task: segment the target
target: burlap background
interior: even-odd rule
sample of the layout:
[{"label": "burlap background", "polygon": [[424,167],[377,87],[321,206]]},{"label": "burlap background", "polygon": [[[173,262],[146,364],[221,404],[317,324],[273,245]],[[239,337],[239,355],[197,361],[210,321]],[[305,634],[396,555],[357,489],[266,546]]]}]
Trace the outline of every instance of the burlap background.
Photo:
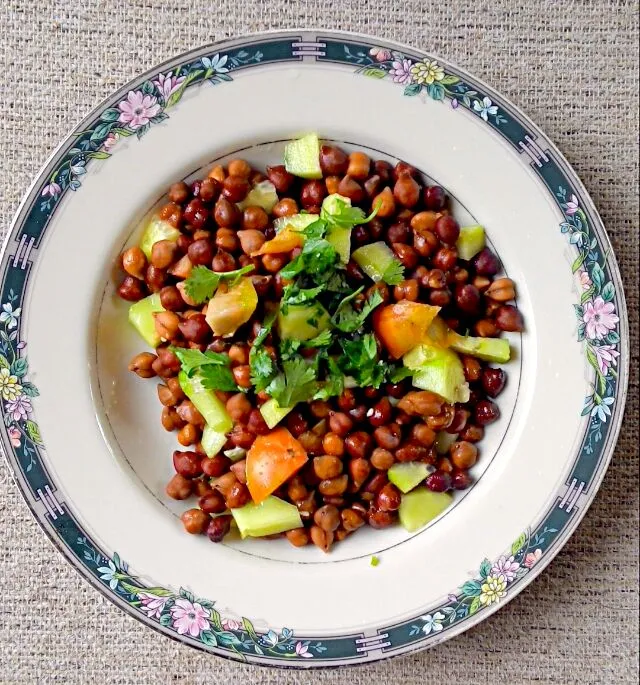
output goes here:
[{"label": "burlap background", "polygon": [[[624,276],[637,360],[638,282],[638,3],[632,0],[589,2],[485,0],[422,1],[290,0],[98,0],[68,1],[2,0],[0,10],[0,165],[0,224],[4,233],[28,183],[63,134],[104,96],[139,72],[183,50],[226,36],[277,27],[321,26],[355,30],[400,40],[442,55],[486,80],[521,106],[559,145],[588,187],[607,225]],[[310,674],[250,668],[200,654],[156,635],[119,611],[78,578],[46,540],[28,513],[3,463],[0,467],[0,683],[291,683],[360,684],[377,683],[636,683],[638,662],[638,383],[634,364],[625,424],[613,463],[595,503],[574,537],[545,573],[505,609],[474,630],[432,651],[367,667]]]}]

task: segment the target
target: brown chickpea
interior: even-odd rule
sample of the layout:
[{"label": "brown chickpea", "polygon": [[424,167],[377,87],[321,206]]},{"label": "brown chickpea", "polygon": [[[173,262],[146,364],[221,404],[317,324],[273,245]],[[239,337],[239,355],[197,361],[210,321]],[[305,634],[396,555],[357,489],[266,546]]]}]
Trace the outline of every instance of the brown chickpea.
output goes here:
[{"label": "brown chickpea", "polygon": [[126,273],[138,279],[143,280],[147,264],[146,256],[138,246],[137,246],[126,249],[122,255],[122,266]]},{"label": "brown chickpea", "polygon": [[401,282],[394,287],[394,297],[396,301],[405,300],[417,302],[419,295],[419,285],[417,280],[413,279],[408,279]]},{"label": "brown chickpea", "polygon": [[166,494],[172,499],[183,500],[191,496],[193,487],[191,480],[179,474],[175,474],[170,480],[165,489]]},{"label": "brown chickpea", "polygon": [[308,430],[308,423],[304,415],[300,411],[294,410],[288,415],[286,420],[288,429],[292,434],[296,438],[306,431]]},{"label": "brown chickpea", "polygon": [[[168,273],[173,276],[180,279],[185,279],[189,277],[193,267],[193,264],[187,254],[182,257],[169,269]],[[156,268],[150,265],[149,269],[154,269]]]},{"label": "brown chickpea", "polygon": [[393,455],[389,450],[378,447],[373,450],[370,460],[371,465],[376,469],[382,471],[386,471],[394,464],[395,460]]},{"label": "brown chickpea", "polygon": [[408,243],[411,236],[411,231],[408,224],[402,221],[398,221],[390,226],[387,231],[386,239],[389,244],[401,243],[405,244]]},{"label": "brown chickpea", "polygon": [[226,409],[228,414],[235,423],[245,423],[247,420],[252,409],[251,403],[245,393],[240,392],[231,396],[231,397],[226,403]]},{"label": "brown chickpea", "polygon": [[329,416],[329,429],[343,439],[353,427],[353,421],[345,412],[336,412]]},{"label": "brown chickpea", "polygon": [[323,438],[323,448],[327,455],[338,457],[341,457],[344,453],[344,441],[337,433],[331,432],[327,432]]},{"label": "brown chickpea", "polygon": [[225,197],[221,196],[217,201],[214,207],[214,220],[219,227],[224,227],[229,228],[239,224],[242,218],[242,214],[236,205]]},{"label": "brown chickpea", "polygon": [[313,456],[322,454],[323,444],[323,438],[312,431],[307,430],[299,435],[297,438],[307,452],[309,454]]},{"label": "brown chickpea", "polygon": [[445,288],[447,284],[446,275],[442,270],[438,269],[432,269],[428,275],[427,283],[429,288],[436,289],[441,289]]},{"label": "brown chickpea", "polygon": [[338,457],[329,455],[315,456],[313,462],[313,468],[316,475],[320,480],[323,480],[335,478],[342,473],[342,462]]},{"label": "brown chickpea", "polygon": [[398,161],[394,167],[392,172],[394,180],[397,180],[400,176],[405,175],[410,175],[411,177],[418,178],[418,170],[413,166],[403,161]]},{"label": "brown chickpea", "polygon": [[411,270],[417,266],[419,258],[417,251],[409,245],[401,243],[395,243],[391,245],[396,255],[404,267]]},{"label": "brown chickpea", "polygon": [[[376,197],[379,193],[382,182],[378,175],[373,175],[367,179],[364,183],[364,187],[365,191],[370,198]],[[372,208],[376,205],[372,204]]]},{"label": "brown chickpea", "polygon": [[230,175],[223,182],[222,195],[231,202],[235,203],[242,202],[248,193],[250,188],[247,178]]},{"label": "brown chickpea", "polygon": [[237,479],[234,473],[229,471],[223,474],[211,482],[213,489],[221,494],[225,498],[235,484],[238,483]]},{"label": "brown chickpea", "polygon": [[434,443],[436,439],[436,434],[434,430],[424,423],[419,423],[412,426],[411,435],[412,439],[426,447],[431,447]]},{"label": "brown chickpea", "polygon": [[303,527],[299,528],[293,529],[286,531],[285,536],[291,544],[297,547],[300,547],[308,545],[310,541],[310,536],[307,530]]},{"label": "brown chickpea", "polygon": [[171,202],[163,206],[159,212],[158,215],[161,220],[165,221],[174,227],[179,228],[183,215],[183,211],[182,207],[175,203]]},{"label": "brown chickpea", "polygon": [[189,400],[184,399],[179,405],[176,410],[180,418],[185,422],[200,426],[204,426],[204,419],[193,403]]},{"label": "brown chickpea", "polygon": [[400,508],[401,498],[400,491],[391,483],[386,483],[378,493],[376,499],[376,507],[382,511],[395,511]]},{"label": "brown chickpea", "polygon": [[400,444],[402,432],[399,425],[393,423],[388,425],[376,428],[373,434],[374,439],[378,445],[380,447],[387,450],[395,450]]},{"label": "brown chickpea", "polygon": [[[183,233],[176,240],[177,251],[177,255],[183,255],[187,253],[188,247],[193,240],[191,237]],[[194,231],[194,236],[196,233],[200,234],[200,231]]]},{"label": "brown chickpea", "polygon": [[162,339],[172,341],[177,337],[180,323],[180,319],[174,312],[168,311],[161,312],[157,312],[153,314],[154,324],[156,332]]},{"label": "brown chickpea", "polygon": [[495,318],[496,326],[501,330],[511,332],[520,332],[524,330],[524,324],[522,315],[516,307],[512,305],[501,305],[497,311]]},{"label": "brown chickpea", "polygon": [[243,229],[264,232],[265,228],[269,225],[269,218],[266,212],[262,207],[254,206],[249,206],[244,209],[242,220],[242,225]]},{"label": "brown chickpea", "polygon": [[367,415],[369,422],[372,426],[377,427],[387,424],[390,420],[392,415],[392,407],[388,397],[384,397],[379,400],[376,403],[373,407],[368,410]]},{"label": "brown chickpea", "polygon": [[236,270],[236,260],[230,253],[219,249],[214,257],[212,261],[212,270],[219,272],[226,272]]},{"label": "brown chickpea", "polygon": [[146,296],[147,292],[145,285],[138,279],[132,276],[128,275],[124,279],[118,289],[118,293],[121,298],[128,301],[134,302],[139,300]]},{"label": "brown chickpea", "polygon": [[250,367],[248,364],[236,366],[232,369],[233,376],[238,386],[243,388],[247,388],[251,387],[251,382],[250,378],[251,374]]},{"label": "brown chickpea", "polygon": [[423,234],[426,232],[434,232],[439,215],[435,212],[427,211],[422,211],[413,216],[410,223],[412,229],[418,234]]},{"label": "brown chickpea", "polygon": [[148,352],[144,352],[138,354],[131,359],[128,366],[128,370],[133,372],[141,378],[150,378],[155,376],[156,374],[152,367],[153,362],[157,359],[156,355]]},{"label": "brown chickpea", "polygon": [[229,489],[225,496],[226,505],[228,509],[240,508],[249,502],[251,498],[249,491],[246,485],[237,481]]},{"label": "brown chickpea", "polygon": [[341,520],[340,513],[336,506],[330,504],[326,504],[322,506],[315,512],[313,517],[314,523],[326,532],[332,532],[336,530],[340,524]]},{"label": "brown chickpea", "polygon": [[340,148],[336,146],[322,145],[320,151],[319,162],[323,175],[344,175],[347,171],[349,164],[349,159],[346,153]]},{"label": "brown chickpea", "polygon": [[451,474],[453,472],[454,468],[452,464],[450,459],[446,457],[442,457],[437,464],[437,470],[447,474]]},{"label": "brown chickpea", "polygon": [[363,431],[357,431],[350,434],[345,438],[345,447],[348,454],[354,458],[365,458],[371,452],[373,440],[369,434]]},{"label": "brown chickpea", "polygon": [[367,412],[368,411],[366,405],[361,404],[352,409],[348,413],[350,417],[355,423],[359,423],[363,422],[366,418]]},{"label": "brown chickpea", "polygon": [[216,165],[218,166],[213,167],[208,174],[208,178],[213,179],[221,183],[223,182],[226,176],[226,172],[225,168],[221,165]]},{"label": "brown chickpea", "polygon": [[173,263],[176,258],[178,251],[178,247],[175,241],[167,240],[161,240],[154,243],[152,247],[151,257],[150,261],[153,266],[158,269],[166,269]]},{"label": "brown chickpea", "polygon": [[314,180],[308,180],[303,183],[300,194],[300,203],[303,208],[308,209],[316,206],[320,206],[327,193],[325,183],[321,180]]},{"label": "brown chickpea", "polygon": [[319,419],[325,418],[329,416],[330,412],[330,406],[328,402],[321,400],[312,401],[309,407],[311,412],[313,416]]},{"label": "brown chickpea", "polygon": [[379,206],[378,212],[377,216],[381,218],[388,218],[394,216],[396,211],[396,201],[393,193],[390,187],[386,186],[380,193],[373,198],[372,205],[373,208]]},{"label": "brown chickpea", "polygon": [[157,387],[157,392],[158,398],[162,405],[166,407],[173,407],[180,401],[180,397],[175,395],[168,386],[160,383]]},{"label": "brown chickpea", "polygon": [[211,519],[206,529],[205,533],[210,540],[215,543],[220,543],[223,539],[230,529],[232,517],[229,515],[220,515]]},{"label": "brown chickpea", "polygon": [[287,255],[283,254],[266,254],[262,256],[262,264],[265,269],[266,270],[271,273],[275,273],[281,270],[285,266],[288,261]]},{"label": "brown chickpea", "polygon": [[173,184],[170,188],[168,194],[168,198],[172,203],[183,204],[188,199],[189,195],[189,189],[187,185],[184,181],[180,181]]},{"label": "brown chickpea", "polygon": [[352,489],[349,491],[358,491],[370,474],[371,468],[369,461],[361,456],[350,460],[348,466],[349,472],[352,482]]},{"label": "brown chickpea", "polygon": [[[232,253],[238,250],[240,246],[240,242],[236,231],[230,228],[220,228],[216,231],[215,238],[215,246],[219,249]],[[194,246],[192,245],[189,250]]]},{"label": "brown chickpea", "polygon": [[325,179],[325,185],[327,194],[334,194],[338,193],[338,189],[340,181],[340,176],[327,176]]},{"label": "brown chickpea", "polygon": [[208,324],[204,315],[200,313],[196,313],[187,318],[179,324],[179,330],[187,341],[197,343],[203,343],[211,334],[211,329]]},{"label": "brown chickpea", "polygon": [[298,206],[295,200],[291,198],[285,197],[275,204],[272,210],[272,215],[278,218],[287,216],[291,216],[297,214],[299,210]]},{"label": "brown chickpea", "polygon": [[228,351],[228,355],[232,364],[233,365],[249,364],[249,349],[247,345],[243,343],[235,343],[231,345]]},{"label": "brown chickpea", "polygon": [[372,527],[377,529],[389,527],[394,524],[397,519],[397,515],[396,512],[384,511],[374,508],[368,511],[367,523]]},{"label": "brown chickpea", "polygon": [[423,459],[427,456],[427,448],[420,444],[410,443],[406,443],[395,451],[395,456],[396,460],[402,463],[406,462],[419,461]]},{"label": "brown chickpea", "polygon": [[449,289],[437,289],[433,290],[429,293],[429,303],[434,306],[442,307],[446,307],[450,303],[452,298]]},{"label": "brown chickpea", "polygon": [[206,513],[195,507],[184,512],[180,517],[186,532],[192,534],[202,534],[207,526],[210,519]]},{"label": "brown chickpea", "polygon": [[497,337],[499,334],[499,330],[495,323],[489,319],[482,319],[475,322],[474,327],[475,334],[481,337]]},{"label": "brown chickpea", "polygon": [[338,193],[343,196],[349,198],[353,204],[359,204],[365,199],[366,194],[362,186],[354,179],[348,175],[346,175],[341,180],[338,187]]},{"label": "brown chickpea", "polygon": [[228,471],[231,464],[231,460],[221,454],[217,454],[212,457],[203,457],[201,464],[201,467],[205,475],[211,478],[218,478]]},{"label": "brown chickpea", "polygon": [[273,275],[264,275],[250,274],[249,276],[252,282],[257,294],[259,298],[265,297],[268,293],[270,289],[273,282]]},{"label": "brown chickpea", "polygon": [[239,177],[244,179],[248,179],[252,171],[251,167],[247,161],[242,159],[234,159],[229,161],[227,167],[229,176],[233,177],[234,176]]},{"label": "brown chickpea", "polygon": [[303,500],[308,496],[308,491],[302,479],[299,475],[296,475],[291,478],[287,487],[287,495],[291,501],[296,502]]},{"label": "brown chickpea", "polygon": [[196,443],[200,440],[201,434],[199,429],[195,426],[191,424],[187,424],[178,431],[177,439],[179,443],[183,446],[188,446],[192,445]]},{"label": "brown chickpea", "polygon": [[209,203],[215,200],[219,197],[221,190],[221,184],[213,178],[209,178],[202,180],[198,197],[205,203]]},{"label": "brown chickpea", "polygon": [[319,492],[324,496],[337,496],[341,495],[346,491],[349,477],[346,473],[335,478],[323,480],[319,483],[318,488]]},{"label": "brown chickpea", "polygon": [[184,423],[179,417],[177,413],[174,409],[167,407],[163,407],[161,415],[161,421],[162,425],[166,430],[170,432],[174,430],[178,429],[184,425]]},{"label": "brown chickpea", "polygon": [[364,518],[361,513],[352,508],[343,509],[340,513],[343,528],[348,532],[351,532],[361,527],[364,523]]},{"label": "brown chickpea", "polygon": [[444,405],[440,413],[436,415],[428,416],[426,422],[429,427],[436,431],[445,430],[451,425],[455,416],[455,409],[450,405]]},{"label": "brown chickpea", "polygon": [[393,189],[393,194],[396,201],[404,207],[411,208],[417,204],[420,198],[420,186],[414,178],[408,174],[403,174],[398,177]]},{"label": "brown chickpea", "polygon": [[465,378],[469,382],[474,382],[480,380],[482,372],[482,368],[480,362],[476,358],[466,355],[461,356]]},{"label": "brown chickpea", "polygon": [[365,180],[369,175],[371,164],[370,158],[364,153],[356,150],[349,155],[349,161],[346,174],[359,181]]},{"label": "brown chickpea", "polygon": [[328,552],[334,540],[334,533],[325,531],[317,525],[313,525],[310,529],[310,535],[312,542],[324,552]]},{"label": "brown chickpea", "polygon": [[278,194],[282,195],[288,192],[289,189],[295,180],[295,177],[287,171],[283,165],[278,165],[276,166],[267,166],[266,169],[268,179],[275,187]]},{"label": "brown chickpea", "polygon": [[206,514],[221,514],[227,509],[225,499],[219,491],[212,489],[200,497],[198,504],[201,510]]},{"label": "brown chickpea", "polygon": [[255,408],[251,411],[247,424],[247,430],[257,436],[267,434],[270,430],[265,421],[259,409]]},{"label": "brown chickpea", "polygon": [[464,441],[458,441],[453,444],[450,449],[450,457],[451,461],[456,468],[463,469],[469,469],[476,463],[478,456],[478,449],[473,443]]},{"label": "brown chickpea", "polygon": [[432,261],[434,268],[438,268],[444,271],[448,271],[452,269],[456,266],[458,256],[456,247],[441,247],[434,256]]}]

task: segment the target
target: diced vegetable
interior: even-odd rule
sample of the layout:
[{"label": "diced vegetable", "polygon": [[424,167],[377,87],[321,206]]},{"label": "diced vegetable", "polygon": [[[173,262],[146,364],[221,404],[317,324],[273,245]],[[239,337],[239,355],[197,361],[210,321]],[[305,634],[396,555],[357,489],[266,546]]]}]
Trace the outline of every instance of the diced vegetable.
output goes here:
[{"label": "diced vegetable", "polygon": [[396,261],[395,254],[384,242],[381,241],[365,245],[353,251],[351,256],[358,265],[363,271],[367,275],[375,282],[382,280],[387,270]]},{"label": "diced vegetable", "polygon": [[149,346],[155,348],[160,344],[161,339],[156,330],[153,313],[165,311],[160,302],[160,297],[158,293],[155,293],[130,305],[128,315],[129,322],[133,325],[141,336]]},{"label": "diced vegetable", "polygon": [[180,386],[185,394],[191,401],[203,417],[208,426],[213,430],[219,433],[225,433],[231,430],[233,426],[233,422],[226,410],[225,406],[216,395],[214,391],[203,388],[196,375],[190,379],[182,370],[178,376]]},{"label": "diced vegetable", "polygon": [[212,457],[219,453],[225,444],[227,440],[226,434],[223,432],[217,431],[207,424],[203,431],[201,442],[202,447],[205,453],[208,457]]},{"label": "diced vegetable", "polygon": [[257,256],[267,254],[276,254],[289,252],[295,248],[304,246],[304,237],[297,231],[286,225],[280,232],[276,234],[274,238],[264,243],[258,251],[254,252],[251,256]]},{"label": "diced vegetable", "polygon": [[318,179],[322,178],[322,172],[320,166],[319,159],[320,149],[318,136],[313,132],[299,139],[292,141],[286,145],[284,153],[284,161],[286,170],[290,173],[296,176],[307,179]]},{"label": "diced vegetable", "polygon": [[333,226],[328,231],[326,238],[328,242],[332,245],[338,254],[342,264],[346,265],[350,258],[352,228],[349,227]]},{"label": "diced vegetable", "polygon": [[399,517],[401,525],[409,532],[413,532],[424,526],[429,522],[441,514],[453,501],[451,494],[444,492],[434,492],[422,487],[402,495],[399,511]]},{"label": "diced vegetable", "polygon": [[258,304],[258,296],[250,278],[241,277],[237,283],[224,292],[219,288],[209,302],[207,308],[206,319],[214,334],[220,336],[231,335],[243,324],[250,319]]},{"label": "diced vegetable", "polygon": [[414,387],[433,392],[439,395],[449,403],[466,402],[469,398],[469,388],[464,376],[464,372],[462,364],[456,353],[449,350],[422,343],[403,356],[403,364],[408,368],[414,371],[413,382]]},{"label": "diced vegetable", "polygon": [[443,455],[448,453],[451,446],[457,439],[457,434],[449,433],[445,431],[441,431],[436,435],[435,446],[437,453]]},{"label": "diced vegetable", "polygon": [[390,482],[397,486],[403,493],[409,492],[423,481],[430,473],[434,471],[434,467],[422,462],[405,462],[403,463],[395,463],[389,469],[387,474]]},{"label": "diced vegetable", "polygon": [[167,222],[162,220],[155,215],[148,223],[141,240],[140,247],[148,259],[150,260],[153,244],[161,240],[169,240],[175,243],[180,235],[180,231]]},{"label": "diced vegetable", "polygon": [[264,209],[267,213],[271,213],[273,208],[279,199],[274,185],[268,179],[255,185],[250,191],[245,199],[236,205],[243,211],[246,207],[253,206],[258,206]]},{"label": "diced vegetable", "polygon": [[246,464],[247,486],[254,502],[259,503],[272,493],[307,462],[308,458],[305,450],[299,441],[295,439],[287,429],[280,427],[265,435],[258,436],[247,453]]},{"label": "diced vegetable", "polygon": [[235,462],[245,458],[246,454],[246,449],[238,447],[233,448],[228,450],[225,450],[223,454],[233,462]]},{"label": "diced vegetable", "polygon": [[510,359],[510,348],[509,341],[505,338],[488,338],[468,336],[463,336],[453,333],[450,337],[450,345],[453,350],[462,354],[466,354],[487,361],[497,363],[507,363]]},{"label": "diced vegetable", "polygon": [[273,225],[277,234],[288,225],[293,231],[301,231],[308,226],[318,220],[318,216],[314,214],[295,214],[295,215],[280,217],[273,221]]},{"label": "diced vegetable", "polygon": [[320,303],[316,302],[312,304],[307,303],[298,305],[288,305],[286,314],[279,310],[277,324],[280,337],[284,339],[293,339],[305,341],[313,338],[323,331],[330,328],[331,322],[330,314],[326,310]]},{"label": "diced vegetable", "polygon": [[483,249],[486,245],[485,232],[484,228],[479,225],[460,227],[460,234],[456,244],[459,258],[467,261],[471,259]]},{"label": "diced vegetable", "polygon": [[303,526],[297,507],[274,496],[270,496],[259,504],[249,503],[242,507],[231,509],[231,513],[240,532],[242,538],[249,537],[259,537],[272,535]]},{"label": "diced vegetable", "polygon": [[260,406],[260,411],[265,422],[270,429],[274,428],[284,417],[292,411],[293,407],[280,407],[277,401],[273,398],[272,398]]},{"label": "diced vegetable", "polygon": [[430,326],[441,308],[433,306],[404,300],[395,304],[376,308],[373,317],[374,328],[378,336],[393,357],[398,358],[425,340]]}]

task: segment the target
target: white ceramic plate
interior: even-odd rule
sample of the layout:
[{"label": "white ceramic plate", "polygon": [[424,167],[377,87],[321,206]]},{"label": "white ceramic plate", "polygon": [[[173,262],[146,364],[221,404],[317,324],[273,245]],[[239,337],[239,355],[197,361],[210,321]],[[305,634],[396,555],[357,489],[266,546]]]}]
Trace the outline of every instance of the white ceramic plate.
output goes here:
[{"label": "white ceramic plate", "polygon": [[[163,633],[214,653],[264,664],[312,667],[365,662],[430,646],[477,623],[518,593],[557,553],[584,514],[601,481],[617,437],[625,399],[628,358],[627,324],[620,276],[602,224],[584,188],[561,154],[520,111],[485,85],[456,68],[413,49],[349,34],[298,31],[259,35],[208,46],[167,62],[128,84],[92,112],[50,158],[23,201],[3,249],[0,360],[4,450],[26,500],[45,531],[81,574],[118,606]],[[114,297],[112,266],[123,246],[136,240],[134,228],[173,182],[239,153],[258,166],[279,162],[285,141],[308,130],[384,159],[405,159],[450,191],[460,221],[483,223],[509,275],[516,281],[527,333],[512,338],[517,359],[510,364],[508,390],[499,398],[503,418],[488,429],[473,488],[433,524],[411,537],[399,528],[361,531],[326,555],[313,547],[295,549],[283,541],[243,541],[216,545],[185,534],[163,492],[174,442],[159,426],[154,383],[140,383],[124,366],[141,344],[126,322],[125,305]],[[381,560],[376,568],[368,562],[373,553]]]}]

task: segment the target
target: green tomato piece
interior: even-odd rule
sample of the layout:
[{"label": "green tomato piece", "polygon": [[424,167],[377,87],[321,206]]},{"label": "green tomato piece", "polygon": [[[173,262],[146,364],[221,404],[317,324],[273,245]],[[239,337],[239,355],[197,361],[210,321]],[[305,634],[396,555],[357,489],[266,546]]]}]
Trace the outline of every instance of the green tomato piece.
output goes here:
[{"label": "green tomato piece", "polygon": [[273,398],[272,398],[260,406],[260,412],[265,422],[270,429],[272,429],[288,414],[292,411],[293,407],[280,407],[277,401]]},{"label": "green tomato piece", "polygon": [[259,504],[251,502],[240,508],[231,509],[231,513],[240,532],[242,538],[249,537],[260,537],[275,534],[303,526],[297,507],[274,496],[269,496]]},{"label": "green tomato piece", "polygon": [[481,225],[460,227],[460,234],[456,244],[459,258],[467,261],[471,259],[477,254],[484,249],[486,243],[485,230]]},{"label": "green tomato piece", "polygon": [[167,222],[160,219],[155,215],[148,223],[141,240],[140,247],[147,259],[151,259],[152,248],[155,243],[161,240],[169,240],[173,242],[177,241],[180,235],[180,231]]},{"label": "green tomato piece", "polygon": [[137,302],[133,303],[129,308],[128,315],[129,322],[134,326],[140,335],[150,347],[156,348],[160,344],[161,339],[156,330],[153,314],[165,310],[160,302],[160,297],[157,292]]},{"label": "green tomato piece", "polygon": [[207,389],[202,386],[197,376],[190,378],[182,371],[177,375],[180,386],[185,394],[191,401],[203,417],[210,428],[219,433],[226,433],[231,430],[233,426],[233,422],[226,410],[225,406],[212,390]]},{"label": "green tomato piece", "polygon": [[510,348],[509,341],[504,338],[488,338],[468,336],[463,336],[456,334],[450,334],[450,345],[452,349],[459,353],[473,356],[486,361],[497,363],[507,363],[510,359]]},{"label": "green tomato piece", "polygon": [[202,447],[208,457],[212,457],[219,453],[225,444],[227,440],[226,434],[223,432],[217,431],[207,424],[204,428],[201,441]]},{"label": "green tomato piece", "polygon": [[403,493],[407,493],[421,483],[430,473],[434,471],[434,467],[422,462],[406,462],[404,463],[396,463],[391,466],[387,473],[390,482],[397,486]]},{"label": "green tomato piece", "polygon": [[452,503],[453,499],[452,495],[445,492],[432,492],[425,487],[421,487],[402,495],[399,511],[399,519],[402,526],[409,532],[413,532],[424,526],[429,522],[438,516]]},{"label": "green tomato piece", "polygon": [[296,176],[307,179],[318,179],[322,178],[322,173],[319,161],[320,149],[319,140],[317,134],[313,133],[291,142],[286,145],[284,153],[284,161],[286,170],[290,173]]},{"label": "green tomato piece", "polygon": [[379,282],[382,278],[390,264],[395,260],[395,256],[392,250],[384,242],[381,241],[365,245],[355,250],[351,255],[354,260],[363,271],[367,275],[375,282]]},{"label": "green tomato piece", "polygon": [[463,366],[457,354],[448,349],[423,344],[415,347],[403,357],[403,362],[406,367],[414,371],[413,380],[413,385],[418,388],[436,393],[450,403],[465,402],[469,400],[469,387],[465,380]]}]

